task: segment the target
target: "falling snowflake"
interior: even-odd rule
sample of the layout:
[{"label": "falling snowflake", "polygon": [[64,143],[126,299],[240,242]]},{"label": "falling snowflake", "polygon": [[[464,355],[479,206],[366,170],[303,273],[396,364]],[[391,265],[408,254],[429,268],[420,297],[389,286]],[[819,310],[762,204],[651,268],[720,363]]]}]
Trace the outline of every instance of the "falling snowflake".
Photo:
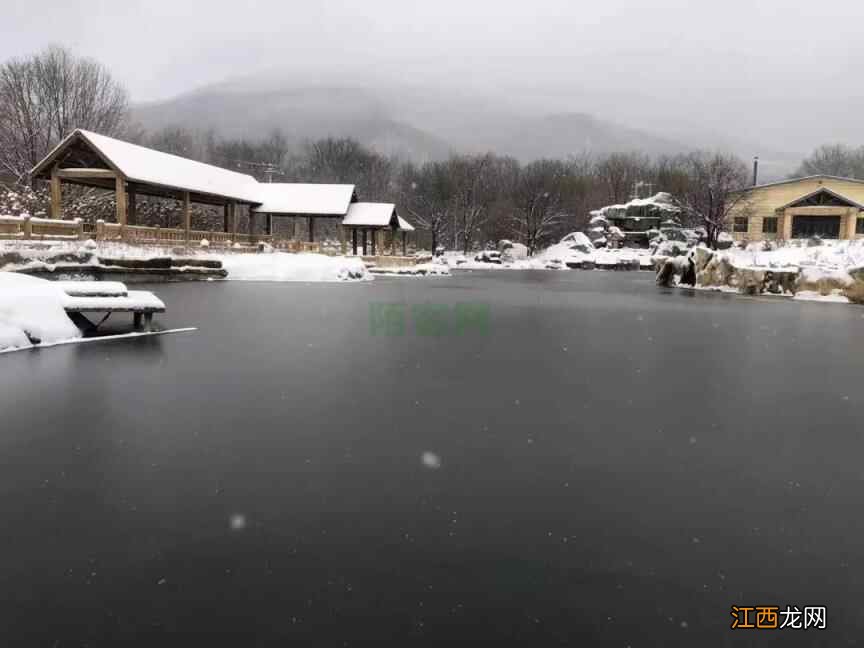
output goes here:
[{"label": "falling snowflake", "polygon": [[230,517],[229,523],[231,530],[238,531],[242,530],[246,528],[247,522],[245,516],[241,514],[235,514]]},{"label": "falling snowflake", "polygon": [[427,451],[421,455],[421,460],[423,465],[427,468],[432,470],[436,470],[440,468],[442,464],[441,457],[433,452]]}]

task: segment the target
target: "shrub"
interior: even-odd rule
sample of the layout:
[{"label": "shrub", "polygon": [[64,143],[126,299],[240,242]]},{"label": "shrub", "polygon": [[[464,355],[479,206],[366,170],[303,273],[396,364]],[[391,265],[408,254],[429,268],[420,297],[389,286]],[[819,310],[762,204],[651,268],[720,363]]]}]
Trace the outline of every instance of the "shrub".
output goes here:
[{"label": "shrub", "polygon": [[864,281],[858,280],[844,290],[844,294],[851,303],[864,305]]}]

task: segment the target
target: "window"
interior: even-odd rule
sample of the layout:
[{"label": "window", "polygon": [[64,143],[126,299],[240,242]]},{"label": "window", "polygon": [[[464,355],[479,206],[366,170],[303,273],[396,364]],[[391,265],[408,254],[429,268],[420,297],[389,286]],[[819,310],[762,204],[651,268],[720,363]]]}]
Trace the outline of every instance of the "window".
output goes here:
[{"label": "window", "polygon": [[776,234],[778,230],[778,217],[765,217],[763,220],[763,226],[762,230],[764,234],[765,233]]},{"label": "window", "polygon": [[856,234],[864,234],[864,218],[860,217],[858,217],[856,223]]},{"label": "window", "polygon": [[748,230],[748,217],[735,217],[733,225],[733,232],[741,232],[746,233]]}]

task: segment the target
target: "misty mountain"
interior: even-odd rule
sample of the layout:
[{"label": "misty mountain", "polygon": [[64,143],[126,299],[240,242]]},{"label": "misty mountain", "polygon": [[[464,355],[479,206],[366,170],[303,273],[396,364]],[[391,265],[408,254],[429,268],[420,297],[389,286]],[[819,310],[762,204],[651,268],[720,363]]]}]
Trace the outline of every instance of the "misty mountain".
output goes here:
[{"label": "misty mountain", "polygon": [[[349,136],[384,154],[395,154],[417,161],[442,158],[453,152],[481,152],[490,150],[526,161],[544,157],[564,158],[584,152],[601,153],[640,151],[653,155],[680,153],[703,147],[716,133],[684,140],[620,124],[581,111],[546,113],[519,108],[505,97],[474,95],[449,89],[390,84],[373,87],[354,87],[346,83],[325,85],[286,79],[260,77],[233,81],[207,87],[164,101],[138,105],[133,108],[133,118],[147,129],[177,126],[201,130],[212,129],[222,137],[262,138],[278,128],[295,147],[308,140],[326,136]],[[774,176],[788,171],[786,160],[775,165],[764,155],[766,174]],[[731,145],[727,149],[749,157],[750,151]]]}]

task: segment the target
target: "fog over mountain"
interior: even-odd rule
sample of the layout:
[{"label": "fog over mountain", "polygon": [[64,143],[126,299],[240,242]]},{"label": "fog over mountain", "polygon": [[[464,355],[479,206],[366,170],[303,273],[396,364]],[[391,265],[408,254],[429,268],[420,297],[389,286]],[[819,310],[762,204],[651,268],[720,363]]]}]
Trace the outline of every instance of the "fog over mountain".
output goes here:
[{"label": "fog over mountain", "polygon": [[547,157],[565,158],[584,153],[603,154],[615,152],[640,151],[651,155],[680,153],[699,148],[728,150],[747,157],[758,151],[762,154],[765,178],[790,172],[803,156],[801,152],[776,152],[712,132],[680,129],[674,134],[631,126],[578,110],[592,101],[548,102],[558,110],[546,112],[536,98],[529,102],[519,101],[503,93],[496,96],[494,91],[470,93],[460,89],[403,84],[394,82],[366,86],[334,76],[328,84],[324,74],[313,80],[272,72],[267,75],[224,82],[192,91],[168,100],[136,105],[132,117],[146,129],[177,127],[214,131],[224,137],[264,138],[277,128],[296,145],[313,138],[327,136],[350,136],[379,151],[416,160],[439,159],[451,153],[493,151],[514,156],[524,161]]},{"label": "fog over mountain", "polygon": [[759,154],[767,165],[794,167],[803,155],[824,142],[864,145],[864,89],[855,82],[864,52],[859,32],[864,11],[859,0],[838,0],[828,3],[790,3],[783,0],[607,0],[603,2],[468,0],[408,3],[391,0],[261,0],[252,4],[211,2],[203,0],[130,0],[121,4],[93,0],[50,0],[41,12],[26,3],[1,0],[5,30],[0,45],[0,58],[27,54],[55,41],[103,62],[129,87],[134,102],[169,102],[161,107],[151,103],[138,111],[142,121],[214,123],[251,135],[271,125],[310,137],[323,132],[348,133],[387,149],[432,156],[450,150],[494,147],[524,157],[558,155],[578,149],[643,148],[649,152],[707,147],[731,150],[746,158]]}]

